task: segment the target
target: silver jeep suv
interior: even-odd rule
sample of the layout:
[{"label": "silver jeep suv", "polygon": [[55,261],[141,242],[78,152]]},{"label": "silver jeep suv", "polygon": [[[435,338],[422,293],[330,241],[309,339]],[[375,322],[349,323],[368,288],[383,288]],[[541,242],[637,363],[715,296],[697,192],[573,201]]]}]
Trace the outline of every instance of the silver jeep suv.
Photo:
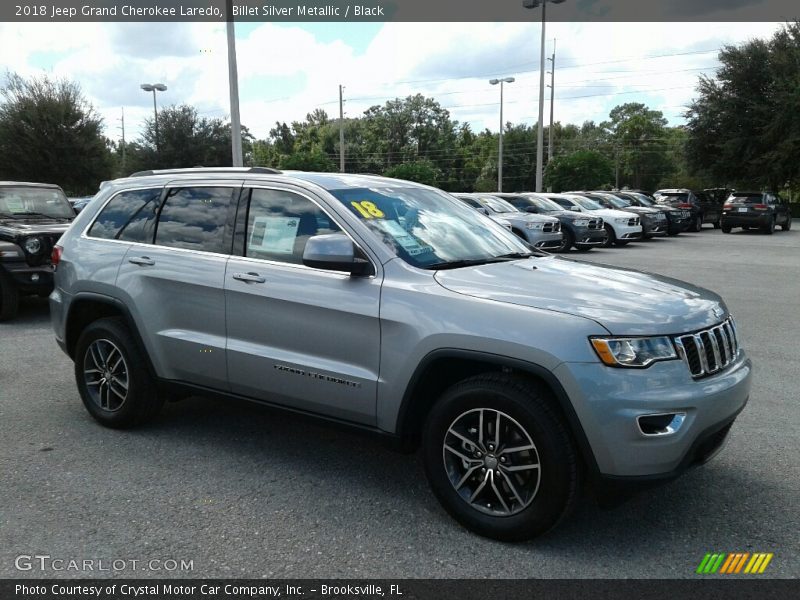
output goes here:
[{"label": "silver jeep suv", "polygon": [[571,510],[583,482],[605,490],[609,485],[667,479],[712,456],[721,446],[750,392],[751,368],[724,302],[711,292],[665,277],[581,263],[532,250],[511,232],[436,188],[374,176],[289,172],[252,168],[149,172],[110,183],[76,219],[54,249],[55,287],[50,299],[57,342],[74,361],[78,391],[87,410],[103,425],[124,429],[153,419],[167,396],[226,395],[316,415],[382,434],[407,451],[421,446],[430,487],[449,513],[475,532],[502,540],[523,540],[550,530]]}]

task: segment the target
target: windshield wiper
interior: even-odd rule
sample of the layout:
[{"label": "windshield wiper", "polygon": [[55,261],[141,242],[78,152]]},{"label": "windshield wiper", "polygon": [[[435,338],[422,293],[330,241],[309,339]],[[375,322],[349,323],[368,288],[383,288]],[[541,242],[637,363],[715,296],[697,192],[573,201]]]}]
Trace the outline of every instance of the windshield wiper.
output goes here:
[{"label": "windshield wiper", "polygon": [[535,255],[527,253],[511,253],[505,255],[475,259],[466,259],[450,261],[445,261],[424,266],[423,268],[430,270],[436,270],[453,269],[471,266],[476,266],[493,263],[506,262],[522,258],[527,258]]},{"label": "windshield wiper", "polygon": [[56,216],[50,215],[43,213],[31,211],[26,211],[22,212],[15,213],[15,216],[38,216],[48,218],[55,219],[70,218],[65,216]]}]

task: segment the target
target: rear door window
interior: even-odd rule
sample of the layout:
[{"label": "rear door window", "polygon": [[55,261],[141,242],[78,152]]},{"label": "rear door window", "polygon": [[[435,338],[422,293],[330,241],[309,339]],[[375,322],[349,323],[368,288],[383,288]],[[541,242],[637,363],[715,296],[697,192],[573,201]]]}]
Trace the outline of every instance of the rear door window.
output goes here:
[{"label": "rear door window", "polygon": [[125,191],[118,194],[111,199],[100,212],[95,221],[90,228],[87,235],[95,238],[145,243],[152,242],[152,226],[159,204],[162,188],[153,188]]},{"label": "rear door window", "polygon": [[160,213],[156,230],[155,243],[162,246],[223,254],[231,249],[226,247],[226,224],[233,221],[229,217],[233,199],[238,196],[239,188],[225,187],[187,187],[185,188],[170,188]]}]

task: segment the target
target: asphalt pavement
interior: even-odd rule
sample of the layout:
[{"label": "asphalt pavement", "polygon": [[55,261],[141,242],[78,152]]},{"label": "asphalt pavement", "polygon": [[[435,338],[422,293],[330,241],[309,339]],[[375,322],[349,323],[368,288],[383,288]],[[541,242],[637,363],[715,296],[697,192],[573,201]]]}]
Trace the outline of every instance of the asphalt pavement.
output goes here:
[{"label": "asphalt pavement", "polygon": [[[0,325],[0,577],[77,577],[119,575],[142,577],[471,578],[579,577],[664,578],[696,577],[693,572],[706,552],[773,552],[775,556],[763,577],[800,576],[800,362],[798,355],[800,279],[800,222],[797,228],[770,236],[736,230],[730,236],[713,229],[611,249],[569,254],[571,258],[641,269],[680,278],[721,293],[736,319],[741,339],[756,368],[750,404],[736,422],[726,449],[711,462],[660,488],[641,493],[617,509],[605,510],[584,499],[570,519],[542,539],[514,545],[485,540],[464,530],[444,512],[428,489],[419,456],[398,454],[371,438],[276,411],[197,398],[167,405],[155,423],[136,431],[112,431],[96,424],[82,406],[74,382],[71,361],[56,347],[45,300],[26,300],[17,321]],[[21,570],[32,555],[47,555],[48,570]],[[72,561],[90,560],[95,571],[72,569]],[[182,561],[191,562],[192,570],[170,570]],[[115,561],[120,570],[97,571]]]}]

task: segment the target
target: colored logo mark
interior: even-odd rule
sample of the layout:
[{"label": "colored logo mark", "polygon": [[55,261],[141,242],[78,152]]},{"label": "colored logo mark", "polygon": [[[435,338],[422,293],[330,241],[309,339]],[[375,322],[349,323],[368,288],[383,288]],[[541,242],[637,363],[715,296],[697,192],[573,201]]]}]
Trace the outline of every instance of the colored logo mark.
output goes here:
[{"label": "colored logo mark", "polygon": [[775,554],[771,553],[707,553],[697,568],[695,573],[702,574],[760,574],[764,572]]}]

